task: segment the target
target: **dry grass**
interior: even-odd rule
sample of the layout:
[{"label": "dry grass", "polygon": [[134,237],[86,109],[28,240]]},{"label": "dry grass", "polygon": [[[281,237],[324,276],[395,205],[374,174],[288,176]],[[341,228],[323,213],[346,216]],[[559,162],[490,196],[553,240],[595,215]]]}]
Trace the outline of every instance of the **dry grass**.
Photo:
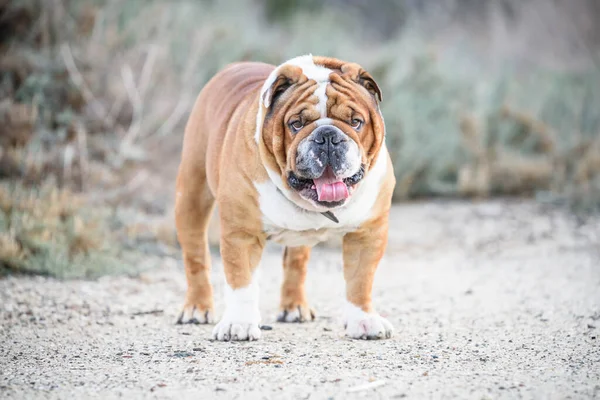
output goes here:
[{"label": "dry grass", "polygon": [[117,244],[122,229],[111,218],[109,210],[93,209],[84,205],[83,198],[67,190],[59,190],[53,185],[47,184],[35,189],[29,189],[17,184],[0,184],[0,270],[21,273],[43,274],[66,278],[75,277],[94,277],[104,274],[121,272],[136,271],[131,262],[135,254],[123,251],[122,246]]},{"label": "dry grass", "polygon": [[[578,210],[588,211],[600,208],[600,199],[596,198],[600,171],[600,139],[585,139],[570,146],[560,146],[557,139],[557,134],[546,124],[527,113],[515,111],[505,105],[492,120],[496,128],[484,135],[473,116],[463,116],[460,126],[464,148],[468,154],[469,162],[461,166],[458,177],[458,190],[462,195],[484,197],[496,194],[510,194],[517,195],[545,193],[547,198],[559,201],[570,198],[570,203]],[[498,137],[498,125],[507,124],[511,127],[502,138]]]}]

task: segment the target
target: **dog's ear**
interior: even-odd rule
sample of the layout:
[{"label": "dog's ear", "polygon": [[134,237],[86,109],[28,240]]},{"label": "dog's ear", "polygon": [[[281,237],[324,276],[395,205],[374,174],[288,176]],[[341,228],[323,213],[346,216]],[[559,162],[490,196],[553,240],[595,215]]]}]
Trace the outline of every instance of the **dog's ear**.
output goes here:
[{"label": "dog's ear", "polygon": [[346,76],[358,84],[362,86],[370,93],[374,96],[374,98],[380,102],[382,101],[382,94],[381,90],[372,76],[359,65],[354,63],[347,63],[342,66],[341,69],[343,76]]},{"label": "dog's ear", "polygon": [[302,76],[302,70],[300,67],[292,65],[283,65],[273,72],[267,79],[263,87],[261,96],[263,104],[266,108],[271,107],[281,95],[287,91],[291,86],[299,81]]},{"label": "dog's ear", "polygon": [[374,96],[381,102],[382,100],[382,94],[381,90],[375,81],[371,74],[366,71],[361,69],[359,73],[358,83],[364,87]]}]

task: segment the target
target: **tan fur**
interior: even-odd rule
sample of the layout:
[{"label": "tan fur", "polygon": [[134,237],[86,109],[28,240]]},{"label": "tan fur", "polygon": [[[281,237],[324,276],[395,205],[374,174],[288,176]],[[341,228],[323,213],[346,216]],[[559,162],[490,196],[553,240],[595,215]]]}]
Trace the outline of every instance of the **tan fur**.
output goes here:
[{"label": "tan fur", "polygon": [[246,207],[257,203],[256,192],[252,185],[252,180],[265,179],[266,175],[256,152],[247,148],[254,145],[253,138],[258,92],[273,67],[265,64],[255,63],[240,63],[229,66],[210,80],[197,99],[186,128],[176,190],[176,221],[178,237],[182,250],[188,284],[188,289],[184,309],[195,306],[202,312],[208,310],[212,312],[212,289],[209,278],[210,264],[206,234],[207,226],[215,200],[218,200],[221,223],[221,250],[226,268],[227,280],[232,287],[242,287],[248,284],[252,272],[258,263],[265,240],[261,225],[258,207]]},{"label": "tan fur", "polygon": [[284,251],[283,261],[284,277],[281,290],[280,315],[284,315],[298,310],[299,317],[299,321],[306,321],[314,319],[314,312],[308,304],[306,297],[304,284],[306,276],[309,257],[311,248],[304,246],[302,247],[286,247]]},{"label": "tan fur", "polygon": [[[269,180],[266,167],[279,174],[287,187],[286,175],[295,167],[294,154],[299,142],[311,132],[320,116],[315,107],[318,100],[312,93],[317,83],[303,75],[301,68],[289,66],[279,69],[280,76],[264,96],[275,96],[279,86],[292,83],[295,89],[286,91],[277,101],[278,106],[271,110],[259,105],[261,87],[275,67],[260,63],[237,63],[227,67],[210,80],[200,94],[191,113],[186,129],[177,183],[176,220],[179,241],[182,247],[188,287],[184,310],[194,306],[200,311],[213,311],[212,290],[209,278],[210,264],[206,234],[208,220],[216,200],[218,205],[221,227],[221,251],[227,283],[233,290],[249,285],[267,239],[262,223],[258,195],[255,184]],[[376,100],[382,94],[373,79],[357,65],[329,58],[314,57],[315,62],[333,70],[327,90],[327,117],[334,119],[334,124],[358,143],[366,169],[371,168],[383,144],[384,128]],[[387,153],[387,175],[369,220],[355,231],[344,236],[344,274],[348,288],[347,297],[350,302],[366,311],[371,311],[371,291],[374,274],[387,242],[387,219],[395,180]],[[282,288],[281,309],[289,311],[296,307],[310,311],[303,289],[310,247],[286,248],[284,259],[284,282]],[[286,122],[293,116],[300,116],[306,122],[305,129],[293,136],[286,129]],[[364,129],[358,134],[347,124],[357,113],[365,121]],[[256,116],[261,110],[265,124],[258,144],[255,140]]]},{"label": "tan fur", "polygon": [[394,190],[395,182],[391,161],[388,156],[388,166],[386,179],[374,208],[378,210],[377,216],[364,224],[357,231],[345,234],[343,242],[344,276],[346,283],[346,297],[349,302],[357,306],[367,313],[373,311],[371,295],[375,271],[384,253],[388,238],[388,218],[391,205],[390,200]]}]

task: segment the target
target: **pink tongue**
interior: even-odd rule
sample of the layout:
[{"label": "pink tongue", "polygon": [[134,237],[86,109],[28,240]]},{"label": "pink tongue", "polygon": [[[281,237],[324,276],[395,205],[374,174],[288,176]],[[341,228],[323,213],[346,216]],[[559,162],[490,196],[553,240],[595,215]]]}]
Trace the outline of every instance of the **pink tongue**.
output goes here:
[{"label": "pink tongue", "polygon": [[314,183],[317,191],[319,201],[333,202],[345,199],[350,196],[346,185],[342,180],[336,178],[331,167],[328,166],[323,174],[320,178],[314,179]]}]

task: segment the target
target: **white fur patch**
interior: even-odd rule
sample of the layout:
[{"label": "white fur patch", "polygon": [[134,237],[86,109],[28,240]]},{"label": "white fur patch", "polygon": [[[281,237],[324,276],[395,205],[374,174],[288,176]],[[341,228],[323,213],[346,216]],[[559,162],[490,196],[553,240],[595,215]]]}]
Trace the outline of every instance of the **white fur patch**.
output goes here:
[{"label": "white fur patch", "polygon": [[195,306],[186,306],[182,312],[178,322],[184,324],[191,323],[208,324],[212,324],[214,321],[214,317],[211,311],[207,310],[203,311],[199,309]]},{"label": "white fur patch", "polygon": [[361,157],[360,150],[356,142],[350,139],[346,159],[347,162],[342,164],[341,166],[343,172],[339,172],[340,177],[346,178],[351,176],[356,173],[359,169],[361,165]]},{"label": "white fur patch", "polygon": [[310,309],[299,306],[291,310],[284,311],[280,311],[277,316],[277,322],[286,322],[290,323],[299,322],[306,322],[314,320],[314,312]]},{"label": "white fur patch", "polygon": [[319,127],[325,125],[329,125],[333,124],[333,119],[331,118],[321,118],[317,120],[314,122],[318,125],[316,126]]},{"label": "white fur patch", "polygon": [[346,335],[355,339],[379,339],[390,338],[393,333],[393,328],[390,322],[375,312],[367,313],[360,308],[348,302],[347,301],[345,308],[345,313]]},{"label": "white fur patch", "polygon": [[287,312],[281,311],[277,316],[277,320],[281,322],[295,322],[299,321],[301,317],[301,313],[298,309],[294,309],[294,310]]},{"label": "white fur patch", "polygon": [[329,76],[332,72],[332,70],[320,65],[314,64],[313,56],[309,54],[304,56],[297,57],[284,63],[283,65],[295,65],[301,68],[305,76],[309,79],[315,80],[318,84],[318,86],[314,93],[317,96],[318,100],[316,107],[323,119],[327,116],[327,101],[326,88],[330,81]]},{"label": "white fur patch", "polygon": [[261,336],[261,332],[259,326],[261,319],[259,308],[259,298],[258,271],[256,271],[249,286],[238,289],[232,289],[225,283],[225,289],[226,309],[222,318],[213,330],[212,334],[214,339],[221,341],[238,340],[258,340]]},{"label": "white fur patch", "polygon": [[333,71],[323,66],[315,64],[312,54],[307,54],[309,55],[300,56],[287,61],[281,65],[294,65],[299,67],[302,69],[303,73],[308,79],[312,79],[318,82],[322,82],[329,81],[329,75]]},{"label": "white fur patch", "polygon": [[258,145],[260,138],[262,134],[263,120],[263,112],[262,99],[262,95],[261,95],[257,114],[256,119],[256,123],[255,140]]},{"label": "white fur patch", "polygon": [[292,65],[300,67],[304,75],[309,79],[315,80],[319,84],[314,93],[319,100],[316,106],[322,117],[326,117],[327,100],[326,91],[327,84],[329,83],[329,76],[332,70],[320,65],[315,64],[313,58],[312,54],[309,54],[291,59],[278,66],[274,71],[272,71],[265,81],[261,89],[259,100],[259,106],[257,116],[257,123],[255,135],[255,139],[258,144],[262,132],[263,118],[263,107],[270,107],[270,96],[266,96],[266,101],[264,100],[265,96],[279,75],[279,69],[283,66],[288,65]]},{"label": "white fur patch", "polygon": [[371,217],[372,213],[372,208],[380,192],[380,188],[387,171],[388,153],[384,144],[381,149],[373,167],[367,174],[344,206],[332,210],[340,222],[335,223],[319,213],[329,210],[325,208],[319,208],[293,191],[285,188],[280,175],[267,168],[270,180],[254,184],[259,194],[259,204],[263,217],[263,229],[274,240],[280,243],[295,246],[304,244],[313,245],[328,239],[332,235],[341,235],[354,230]]},{"label": "white fur patch", "polygon": [[329,80],[324,82],[320,83],[314,93],[318,97],[318,102],[316,105],[317,110],[320,112],[321,118],[327,118],[327,103],[328,99],[326,94],[326,90]]}]

